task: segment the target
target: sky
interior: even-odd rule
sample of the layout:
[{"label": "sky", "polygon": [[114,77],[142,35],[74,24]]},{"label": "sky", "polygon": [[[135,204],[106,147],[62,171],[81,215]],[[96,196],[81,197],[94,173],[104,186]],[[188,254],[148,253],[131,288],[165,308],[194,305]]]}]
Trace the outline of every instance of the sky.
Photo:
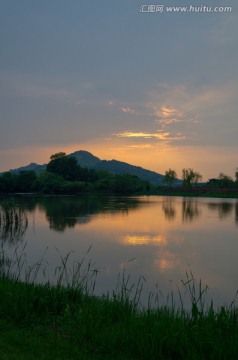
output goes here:
[{"label": "sky", "polygon": [[237,152],[238,142],[238,0],[159,0],[155,2],[131,0],[0,0],[0,171],[5,171],[34,162],[41,164],[47,163],[53,153],[62,151],[68,154],[78,150],[87,150],[102,159],[123,161],[164,174],[169,168],[174,169],[181,178],[182,168],[193,168],[203,176],[203,181],[219,176],[221,172],[234,178],[238,162]]}]

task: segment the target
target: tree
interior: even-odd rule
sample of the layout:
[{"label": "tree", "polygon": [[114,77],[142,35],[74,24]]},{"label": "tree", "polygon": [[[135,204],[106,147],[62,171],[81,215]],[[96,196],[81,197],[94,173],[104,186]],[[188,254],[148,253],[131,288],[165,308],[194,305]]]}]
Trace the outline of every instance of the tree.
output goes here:
[{"label": "tree", "polygon": [[236,182],[234,182],[230,176],[223,174],[225,173],[220,173],[218,177],[219,178],[215,178],[209,179],[208,184],[207,182],[208,186],[210,186],[220,188],[233,188]]},{"label": "tree", "polygon": [[202,179],[202,175],[201,175],[197,172],[190,168],[186,169],[183,169],[182,172],[183,186],[188,187],[189,187],[193,184],[198,182],[198,181]]},{"label": "tree", "polygon": [[112,189],[115,193],[122,194],[132,194],[136,192],[141,190],[141,187],[143,183],[137,176],[128,174],[118,174],[114,176],[112,184]]},{"label": "tree", "polygon": [[46,172],[41,172],[38,176],[35,182],[35,188],[36,190],[44,193],[53,194],[58,194],[62,192],[62,188],[65,182],[65,181],[62,176],[61,176],[57,174],[45,171]]},{"label": "tree", "polygon": [[3,173],[0,178],[0,191],[3,192],[7,193],[11,193],[15,191],[16,191],[17,175],[12,173],[8,171],[8,172]]},{"label": "tree", "polygon": [[35,171],[31,170],[29,171],[23,170],[17,175],[17,179],[16,186],[18,191],[29,192],[29,191],[33,191],[34,189],[35,182],[37,178]]},{"label": "tree", "polygon": [[56,174],[62,176],[65,180],[72,181],[80,180],[81,178],[82,169],[81,168],[78,164],[77,160],[75,157],[71,157],[65,156],[65,153],[60,152],[62,153],[58,153],[51,156],[51,161],[48,163],[46,168],[47,172],[51,172]]},{"label": "tree", "polygon": [[219,186],[223,188],[227,188],[232,187],[234,183],[233,182],[232,178],[229,176],[223,173],[220,173],[218,178],[219,184]]},{"label": "tree", "polygon": [[236,168],[235,177],[235,182],[238,183],[238,168]]},{"label": "tree", "polygon": [[52,154],[50,157],[51,160],[54,160],[59,159],[66,156],[66,153],[64,152],[57,152],[59,153]]},{"label": "tree", "polygon": [[166,171],[165,174],[163,181],[165,183],[166,183],[171,186],[173,182],[177,179],[177,174],[175,170],[170,169]]}]

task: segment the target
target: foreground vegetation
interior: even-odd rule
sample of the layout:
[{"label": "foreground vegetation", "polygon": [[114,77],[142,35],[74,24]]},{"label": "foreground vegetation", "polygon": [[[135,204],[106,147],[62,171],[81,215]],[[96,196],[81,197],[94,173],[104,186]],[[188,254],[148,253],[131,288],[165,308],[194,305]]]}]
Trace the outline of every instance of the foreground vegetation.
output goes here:
[{"label": "foreground vegetation", "polygon": [[223,307],[215,310],[212,303],[208,307],[205,302],[206,288],[202,288],[201,281],[197,284],[191,272],[187,273],[186,280],[182,282],[183,289],[189,293],[191,304],[189,311],[185,309],[183,303],[183,294],[179,289],[180,306],[170,305],[159,305],[156,296],[152,307],[152,294],[149,299],[147,307],[140,307],[140,297],[143,290],[140,280],[135,287],[123,273],[120,283],[112,294],[99,297],[94,295],[95,278],[96,272],[89,263],[85,268],[83,261],[75,266],[73,271],[67,270],[67,257],[62,259],[62,265],[56,270],[56,281],[53,285],[48,282],[37,284],[35,280],[40,264],[23,271],[21,256],[17,257],[15,261],[9,260],[2,251],[0,263],[0,346],[1,350],[0,359],[18,360],[43,359],[121,359],[146,359],[233,359],[237,358],[238,348],[238,313],[234,303],[229,307]]}]

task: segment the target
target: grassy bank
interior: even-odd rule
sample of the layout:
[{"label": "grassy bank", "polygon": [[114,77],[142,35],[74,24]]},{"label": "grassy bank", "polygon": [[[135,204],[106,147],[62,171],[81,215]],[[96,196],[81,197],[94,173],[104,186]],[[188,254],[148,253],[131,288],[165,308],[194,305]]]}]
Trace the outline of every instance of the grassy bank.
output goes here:
[{"label": "grassy bank", "polygon": [[101,359],[237,359],[238,349],[238,313],[235,307],[221,308],[215,311],[212,305],[207,309],[200,305],[201,293],[196,299],[193,295],[193,287],[188,283],[191,293],[191,312],[186,312],[182,309],[167,307],[140,309],[136,301],[130,301],[128,294],[122,289],[111,297],[104,296],[99,298],[88,294],[81,288],[68,286],[52,286],[48,284],[38,285],[24,282],[4,276],[0,276],[0,359]]}]

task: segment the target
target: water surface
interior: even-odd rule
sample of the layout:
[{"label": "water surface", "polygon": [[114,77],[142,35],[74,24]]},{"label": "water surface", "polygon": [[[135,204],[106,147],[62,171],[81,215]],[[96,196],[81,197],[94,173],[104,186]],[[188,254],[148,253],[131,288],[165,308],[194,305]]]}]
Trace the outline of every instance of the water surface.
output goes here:
[{"label": "water surface", "polygon": [[165,295],[172,291],[177,292],[177,287],[181,288],[181,280],[186,280],[186,271],[192,272],[197,281],[201,279],[203,284],[209,287],[208,295],[218,305],[231,303],[238,289],[237,275],[238,271],[238,200],[232,199],[167,197],[162,196],[116,197],[91,196],[83,197],[45,197],[39,198],[30,196],[17,198],[27,215],[28,225],[21,237],[15,238],[2,233],[2,241],[5,248],[11,254],[26,243],[27,262],[34,265],[45,252],[44,259],[49,265],[48,276],[53,277],[53,269],[60,263],[60,255],[64,256],[71,251],[70,261],[80,260],[91,246],[91,250],[87,256],[92,262],[95,269],[99,270],[95,288],[98,294],[115,289],[119,273],[125,270],[133,282],[142,275],[145,279],[144,290],[145,295],[157,288]]}]

